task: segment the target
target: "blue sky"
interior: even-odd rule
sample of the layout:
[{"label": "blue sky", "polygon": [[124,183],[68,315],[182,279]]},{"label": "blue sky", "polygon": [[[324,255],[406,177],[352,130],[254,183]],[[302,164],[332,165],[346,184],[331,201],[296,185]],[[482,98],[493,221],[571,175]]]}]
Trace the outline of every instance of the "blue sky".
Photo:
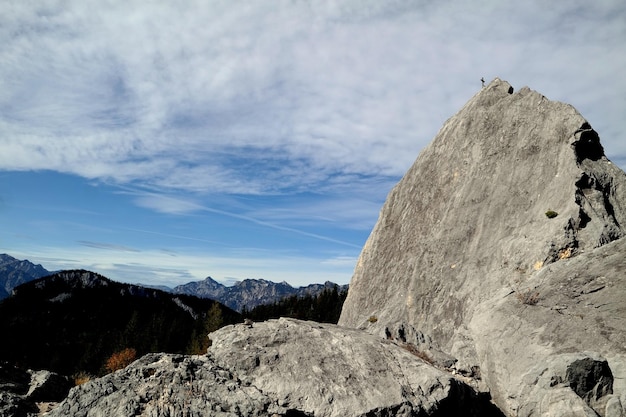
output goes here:
[{"label": "blue sky", "polygon": [[10,1],[0,5],[0,252],[41,264],[48,269],[87,268],[121,281],[171,286],[210,277],[226,283],[247,278],[286,281],[295,286],[328,280],[348,284],[357,259],[387,195],[444,122],[480,89],[480,78],[502,77],[518,89],[527,85],[552,99],[573,104],[599,133],[609,159],[626,168],[626,76],[626,4],[622,1],[434,1],[186,1]]}]

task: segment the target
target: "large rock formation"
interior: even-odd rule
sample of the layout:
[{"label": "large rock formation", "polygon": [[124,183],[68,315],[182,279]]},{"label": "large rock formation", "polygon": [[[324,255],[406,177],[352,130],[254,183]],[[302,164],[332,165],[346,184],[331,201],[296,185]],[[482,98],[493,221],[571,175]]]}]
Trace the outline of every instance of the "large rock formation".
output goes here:
[{"label": "large rock formation", "polygon": [[526,87],[515,93],[509,84],[496,78],[448,121],[387,198],[378,221],[361,253],[339,323],[392,337],[420,335],[410,341],[452,358],[459,373],[481,374],[484,390],[488,390],[499,407],[509,416],[555,415],[626,415],[626,242],[620,239],[626,232],[626,175],[606,158],[597,134],[573,106],[549,100]]}]

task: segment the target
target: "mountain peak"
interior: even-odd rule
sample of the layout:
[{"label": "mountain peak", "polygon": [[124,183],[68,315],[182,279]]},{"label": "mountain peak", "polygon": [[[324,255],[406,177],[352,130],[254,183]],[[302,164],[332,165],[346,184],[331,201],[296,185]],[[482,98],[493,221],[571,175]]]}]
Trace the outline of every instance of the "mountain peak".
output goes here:
[{"label": "mountain peak", "polygon": [[[433,268],[432,279],[440,277],[443,287],[460,285],[455,279],[442,279],[446,276],[459,277],[463,282],[459,298],[488,296],[491,287],[469,278],[479,271],[502,271],[492,278],[499,283],[514,270],[528,270],[579,254],[612,241],[624,235],[626,222],[626,195],[621,192],[626,183],[626,174],[604,157],[597,134],[586,120],[570,105],[549,100],[526,87],[515,93],[507,82],[496,78],[471,99],[456,115],[449,119],[389,195],[374,229],[363,250],[355,271],[341,322],[354,325],[368,318],[372,307],[387,304],[401,306],[393,316],[420,315],[424,306],[406,301],[406,283],[372,292],[369,286],[382,277],[406,276],[413,290],[424,291],[431,285],[420,277]],[[461,307],[436,326],[438,331],[451,336],[464,311]],[[545,213],[555,213],[555,218],[549,218]],[[386,254],[382,263],[380,250]]]},{"label": "mountain peak", "polygon": [[[300,296],[315,295],[321,292],[325,288],[334,286],[335,284],[327,282],[323,285],[319,284],[314,284],[304,287],[294,288],[285,281],[278,283],[263,279],[246,279],[237,282],[233,285],[228,287],[210,278],[197,282],[192,282],[175,287],[172,291],[175,293],[183,293],[216,300],[237,311],[242,311],[244,308],[250,310],[257,306],[264,304],[270,304],[281,300],[290,296]],[[348,286],[342,286],[342,290]]]},{"label": "mountain peak", "polygon": [[40,265],[36,265],[27,260],[19,260],[7,254],[0,254],[0,299],[6,298],[10,295],[14,288],[22,284],[42,277],[50,274],[51,273]]},{"label": "mountain peak", "polygon": [[96,288],[109,286],[112,281],[100,274],[91,271],[79,269],[80,270],[65,270],[56,273],[41,282],[44,285],[48,285],[60,280],[66,283],[73,288]]},{"label": "mountain peak", "polygon": [[[606,158],[597,133],[572,105],[550,100],[526,86],[515,93],[510,83],[497,78],[484,87],[447,121],[401,180],[389,194],[374,228],[362,251],[354,273],[339,324],[383,332],[394,323],[405,323],[429,335],[436,343],[463,363],[483,368],[483,377],[504,410],[509,408],[507,396],[516,397],[522,375],[513,364],[522,362],[529,367],[562,349],[596,349],[600,342],[567,322],[548,305],[542,315],[535,316],[510,294],[523,301],[526,294],[536,294],[529,302],[538,303],[540,295],[554,294],[573,284],[578,272],[572,271],[568,283],[550,272],[577,265],[572,260],[583,257],[591,262],[601,262],[593,251],[625,236],[626,228],[626,174]],[[614,316],[623,317],[623,312],[603,313],[593,309],[579,313],[591,321],[589,327],[606,326],[608,338],[602,338],[603,354],[626,353],[624,347],[615,342],[615,333],[623,334],[623,325],[614,324]],[[486,344],[486,338],[493,342],[487,329],[503,338],[508,346],[514,342],[527,348],[524,361],[517,355],[508,355]],[[501,333],[503,322],[518,330],[526,322],[529,330],[562,324],[552,335],[520,332],[520,337]],[[507,372],[510,386],[504,386],[501,377]],[[565,306],[573,312],[572,300],[562,300]],[[617,272],[612,282],[625,282]],[[542,352],[529,360],[530,352]],[[377,318],[374,325],[367,320],[373,316]]]}]

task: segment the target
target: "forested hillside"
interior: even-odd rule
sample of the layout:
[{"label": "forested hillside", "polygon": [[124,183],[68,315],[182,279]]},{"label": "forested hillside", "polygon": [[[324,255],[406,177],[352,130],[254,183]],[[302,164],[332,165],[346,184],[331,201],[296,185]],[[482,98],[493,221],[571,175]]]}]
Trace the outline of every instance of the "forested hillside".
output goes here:
[{"label": "forested hillside", "polygon": [[249,311],[243,310],[241,315],[254,321],[262,321],[275,318],[283,317],[287,317],[305,320],[310,320],[325,323],[337,323],[340,316],[343,304],[347,294],[347,289],[342,290],[336,284],[332,289],[326,288],[317,295],[308,295],[302,296],[294,295],[273,303],[257,306]]},{"label": "forested hillside", "polygon": [[208,333],[226,324],[242,322],[239,314],[215,301],[180,294],[176,295],[153,289],[115,282],[92,272],[79,270],[63,272],[24,284],[16,288],[14,295],[0,302],[0,333],[5,342],[0,345],[0,359],[33,369],[46,369],[69,375],[80,373],[99,375],[111,370],[111,364],[106,361],[124,356],[137,357],[149,352],[190,353],[205,353],[208,346]]}]

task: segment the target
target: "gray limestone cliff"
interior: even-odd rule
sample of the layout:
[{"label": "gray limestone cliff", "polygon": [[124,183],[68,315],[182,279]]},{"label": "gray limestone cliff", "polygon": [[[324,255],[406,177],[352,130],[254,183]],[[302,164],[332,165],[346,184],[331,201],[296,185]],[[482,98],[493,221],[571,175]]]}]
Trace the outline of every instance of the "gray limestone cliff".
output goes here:
[{"label": "gray limestone cliff", "polygon": [[[554,415],[626,415],[626,242],[621,238],[626,232],[626,174],[606,158],[597,133],[572,106],[551,100],[526,87],[515,93],[507,82],[495,79],[449,119],[387,198],[377,222],[359,257],[339,324],[359,328],[393,338],[420,335],[408,340],[453,362],[457,372],[481,375],[482,389],[490,392],[496,404],[509,416]],[[576,376],[568,370],[579,360],[606,367],[606,374]],[[577,378],[586,380],[584,384],[575,383]]]}]

